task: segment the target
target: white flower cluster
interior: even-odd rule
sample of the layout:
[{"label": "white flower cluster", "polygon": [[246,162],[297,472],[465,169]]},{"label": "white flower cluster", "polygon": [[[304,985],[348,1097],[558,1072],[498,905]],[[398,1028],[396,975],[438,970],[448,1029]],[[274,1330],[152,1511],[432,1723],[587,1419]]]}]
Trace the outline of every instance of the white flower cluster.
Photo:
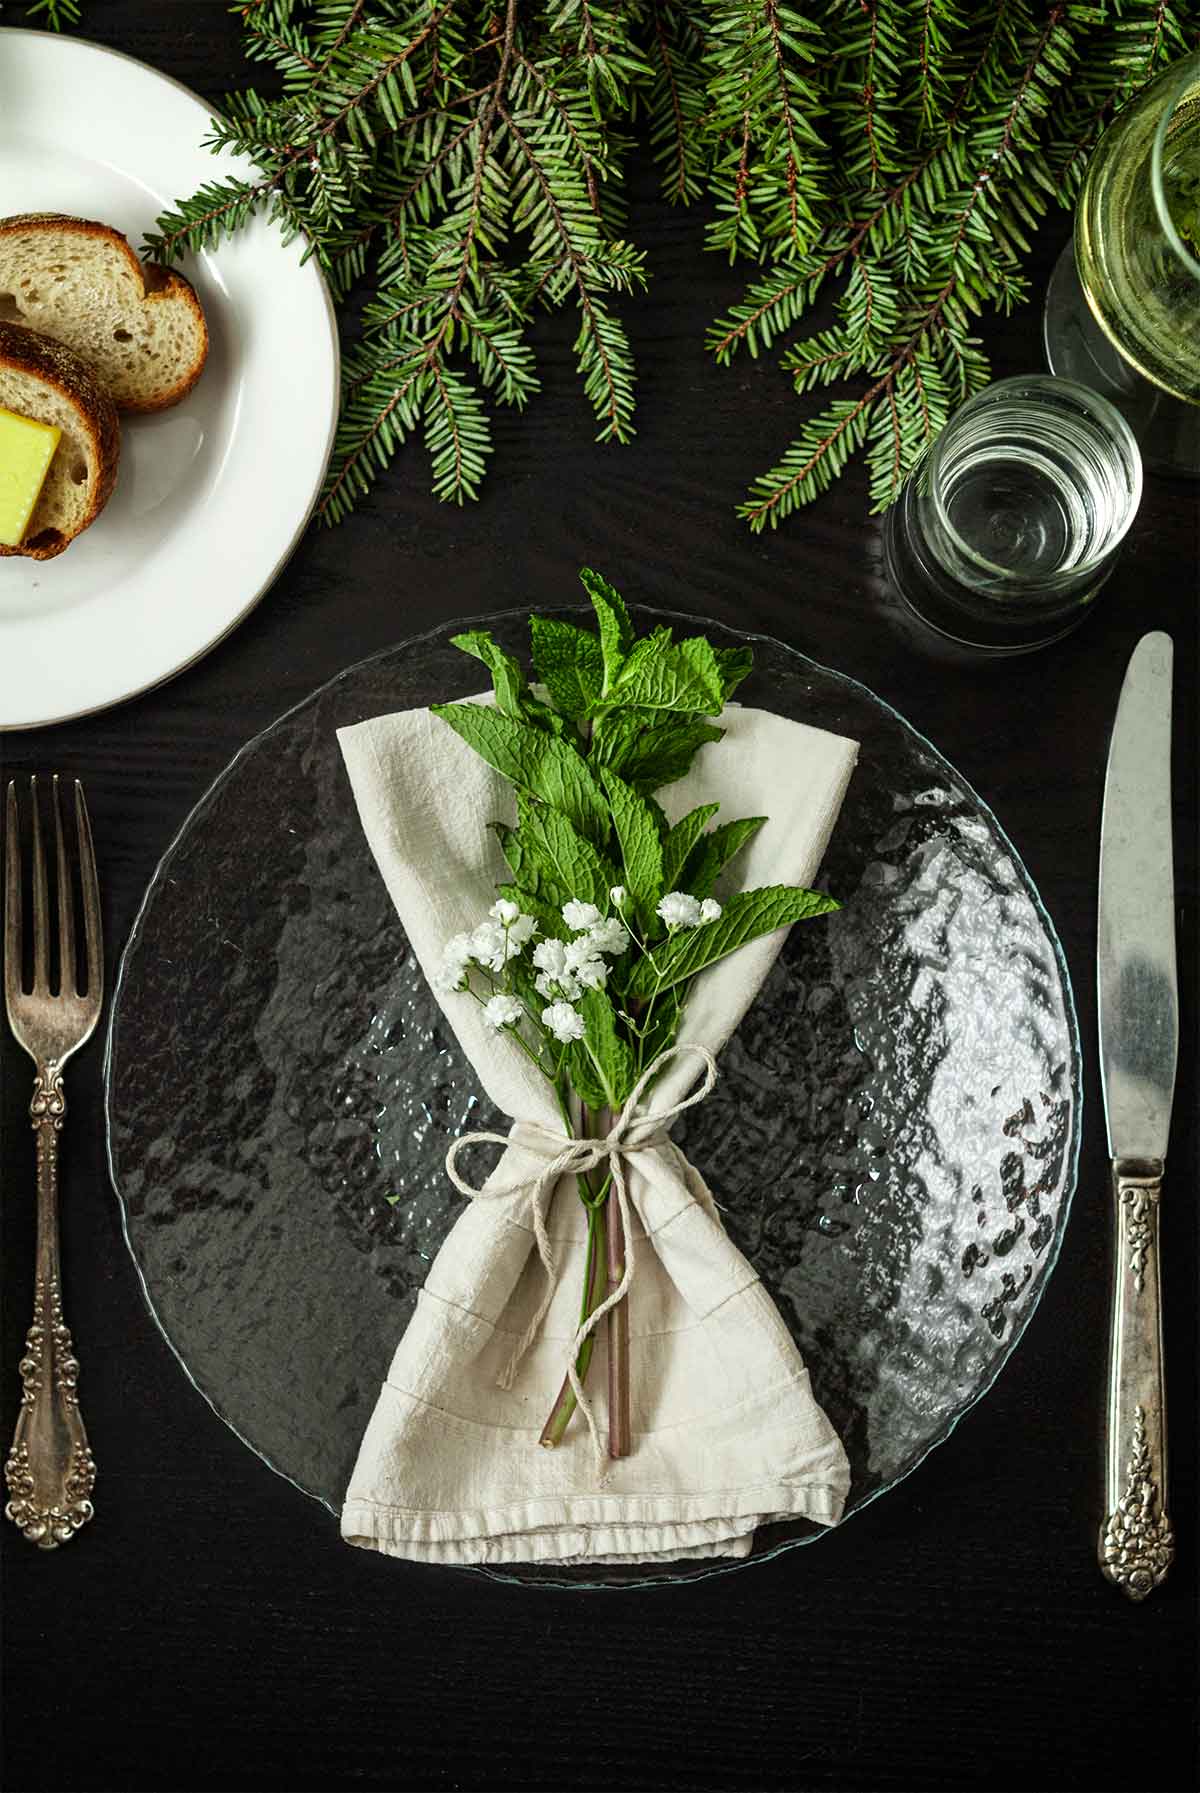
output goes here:
[{"label": "white flower cluster", "polygon": [[[567,943],[551,939],[540,941],[531,954],[538,973],[534,986],[549,1002],[541,1018],[554,1037],[564,1044],[583,1037],[584,1025],[581,1014],[572,1006],[585,989],[602,989],[610,972],[605,956],[614,957],[627,951],[630,933],[619,917],[604,918],[596,904],[573,899],[563,906],[562,917],[576,937]],[[609,894],[618,906],[624,901],[625,890],[618,886]]]},{"label": "white flower cluster", "polygon": [[436,983],[444,991],[465,989],[470,966],[474,963],[494,973],[500,973],[520,952],[537,930],[534,918],[521,912],[517,904],[502,898],[491,906],[488,920],[482,923],[470,934],[460,933],[446,943]]},{"label": "white flower cluster", "polygon": [[676,891],[666,894],[657,905],[657,914],[669,928],[692,928],[718,920],[723,908],[715,899],[707,898],[702,901],[686,893]]},{"label": "white flower cluster", "polygon": [[[547,1002],[540,1019],[554,1039],[564,1044],[584,1038],[585,1022],[575,1005],[585,990],[604,988],[611,968],[606,960],[626,952],[632,936],[620,913],[628,896],[623,886],[614,886],[608,894],[617,914],[605,918],[598,905],[573,898],[562,907],[562,918],[574,936],[569,942],[551,938],[538,941],[530,956],[537,971],[534,988]],[[436,982],[443,991],[466,990],[472,964],[498,977],[538,931],[536,922],[513,902],[502,898],[492,905],[488,918],[470,933],[458,934],[447,943]],[[722,908],[714,899],[701,900],[682,892],[671,892],[661,899],[656,912],[670,930],[696,927],[718,919]],[[518,1024],[526,1013],[522,1000],[501,989],[482,1002],[485,1022],[497,1030]]]}]

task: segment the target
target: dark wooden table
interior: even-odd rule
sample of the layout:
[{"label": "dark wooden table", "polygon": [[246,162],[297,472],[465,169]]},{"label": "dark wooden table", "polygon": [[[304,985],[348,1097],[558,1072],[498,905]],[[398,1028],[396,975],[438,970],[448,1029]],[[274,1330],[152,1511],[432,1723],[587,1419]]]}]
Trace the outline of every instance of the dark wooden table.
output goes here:
[{"label": "dark wooden table", "polygon": [[[702,220],[661,206],[648,173],[634,185],[635,235],[651,247],[652,295],[626,307],[641,368],[639,438],[629,450],[599,448],[573,373],[569,318],[539,330],[543,395],[525,421],[503,419],[484,501],[463,511],[434,504],[418,448],[338,532],[312,533],[251,618],[202,662],[160,690],[85,722],[0,737],[5,776],[50,768],[85,776],[102,860],[111,973],[153,866],[193,805],[243,741],[344,665],[438,621],[509,606],[574,601],[576,567],[598,565],[631,597],[773,633],[869,684],[938,744],[991,805],[1023,854],[1066,945],[1087,1050],[1086,1135],[1077,1195],[1060,1262],[1019,1348],[990,1394],[912,1477],[818,1546],[693,1587],[596,1596],[509,1587],[349,1551],[327,1513],[273,1475],[228,1432],[185,1378],[143,1306],[105,1171],[98,1044],[78,1062],[66,1149],[66,1283],[99,1479],[96,1520],[70,1549],[43,1556],[8,1532],[4,1568],[5,1784],[11,1789],[421,1789],[1182,1788],[1194,1786],[1196,1157],[1194,1037],[1197,492],[1153,482],[1108,597],[1082,631],[1056,648],[992,664],[946,649],[907,620],[881,574],[880,532],[855,474],[779,535],[753,539],[731,514],[746,481],[787,441],[797,411],[770,359],[719,372],[700,351],[704,325],[737,291],[738,279],[698,248]],[[1102,1582],[1095,1565],[1110,1262],[1106,1152],[1094,1050],[1093,964],[1098,826],[1108,730],[1128,651],[1147,628],[1169,629],[1177,643],[1177,852],[1185,1038],[1163,1230],[1177,1563],[1165,1587],[1136,1609]],[[236,28],[222,1],[94,0],[86,30],[213,97],[246,79]],[[4,1035],[4,1427],[13,1420],[33,1247],[27,1064]],[[1040,366],[1038,312],[984,327],[1000,375]],[[1068,231],[1056,217],[1040,241],[1035,288]]]}]

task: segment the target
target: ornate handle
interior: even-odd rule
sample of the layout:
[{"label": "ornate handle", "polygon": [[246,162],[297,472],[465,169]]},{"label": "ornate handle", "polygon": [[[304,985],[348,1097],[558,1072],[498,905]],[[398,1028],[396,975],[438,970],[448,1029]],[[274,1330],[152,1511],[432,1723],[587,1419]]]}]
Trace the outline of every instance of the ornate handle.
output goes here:
[{"label": "ornate handle", "polygon": [[68,1541],[94,1515],[90,1498],[96,1473],[78,1403],[77,1386],[79,1367],[63,1315],[60,1281],[58,1210],[58,1139],[66,1106],[61,1072],[52,1060],[38,1068],[30,1111],[36,1142],[37,1182],[37,1247],[33,1316],[19,1369],[23,1387],[21,1406],[4,1474],[10,1495],[5,1512],[30,1542],[48,1550]]},{"label": "ornate handle", "polygon": [[1117,1245],[1113,1300],[1107,1428],[1106,1517],[1099,1540],[1100,1563],[1105,1576],[1134,1601],[1143,1600],[1165,1578],[1174,1556],[1174,1540],[1166,1507],[1167,1459],[1159,1262],[1159,1207],[1164,1167],[1162,1160],[1138,1161],[1116,1159],[1113,1168]]}]

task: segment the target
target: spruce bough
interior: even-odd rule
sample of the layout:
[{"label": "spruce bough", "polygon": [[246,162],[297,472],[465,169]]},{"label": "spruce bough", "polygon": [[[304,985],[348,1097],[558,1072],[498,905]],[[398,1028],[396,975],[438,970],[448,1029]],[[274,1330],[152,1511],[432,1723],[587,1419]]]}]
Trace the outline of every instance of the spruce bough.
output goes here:
[{"label": "spruce bough", "polygon": [[[340,429],[318,513],[331,524],[345,515],[412,436],[424,438],[436,496],[456,503],[478,494],[492,448],[490,415],[497,403],[523,408],[538,391],[531,330],[539,309],[573,308],[577,365],[601,442],[624,443],[634,434],[635,368],[622,309],[647,283],[646,257],[623,201],[623,173],[648,139],[668,199],[701,208],[704,246],[751,268],[744,298],[710,328],[706,347],[720,362],[777,351],[798,395],[798,434],[737,507],[753,530],[776,525],[829,487],[856,453],[866,455],[873,507],[884,509],[950,412],[991,378],[980,321],[1036,296],[1021,269],[1033,230],[1052,204],[1073,205],[1092,146],[1118,107],[1200,37],[1200,0],[1097,0],[1092,4],[1023,0],[558,0],[480,5],[474,0],[252,0],[240,7],[249,55],[274,70],[271,95],[234,94],[208,140],[250,156],[260,175],[212,181],[161,218],[145,248],[162,260],[210,247],[262,209],[309,243],[349,323]],[[824,328],[808,323],[820,299]]]}]

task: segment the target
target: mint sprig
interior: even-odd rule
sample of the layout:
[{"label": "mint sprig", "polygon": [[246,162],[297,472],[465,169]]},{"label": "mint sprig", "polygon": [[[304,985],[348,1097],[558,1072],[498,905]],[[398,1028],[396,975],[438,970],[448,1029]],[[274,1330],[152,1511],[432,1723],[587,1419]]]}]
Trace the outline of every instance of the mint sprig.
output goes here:
[{"label": "mint sprig", "polygon": [[[452,703],[434,706],[435,713],[513,786],[516,821],[498,817],[494,823],[511,872],[498,894],[536,921],[541,938],[570,942],[562,910],[571,903],[592,905],[605,925],[617,920],[628,933],[628,951],[606,960],[602,985],[587,988],[575,1004],[584,1028],[581,1040],[559,1041],[539,1028],[534,1002],[519,1029],[555,1082],[565,1113],[572,1093],[589,1107],[621,1105],[639,1076],[675,1038],[692,980],[709,966],[766,932],[837,909],[833,898],[786,885],[739,892],[719,906],[712,896],[720,879],[766,818],[758,816],[715,823],[717,804],[700,805],[670,827],[653,794],[687,774],[698,752],[715,748],[723,734],[716,720],[753,665],[751,648],[716,648],[701,634],[680,639],[664,624],[639,637],[621,595],[600,575],[586,567],[580,575],[596,616],[595,632],[559,618],[531,618],[532,685],[518,660],[483,630],[464,632],[454,642],[491,672],[496,704]],[[659,905],[682,896],[692,903],[692,924],[664,919]],[[701,902],[718,913],[699,921]]]},{"label": "mint sprig", "polygon": [[[553,1084],[567,1132],[602,1126],[676,1040],[695,978],[757,937],[838,908],[831,896],[782,884],[736,892],[720,902],[713,893],[766,817],[716,821],[719,805],[702,803],[671,826],[654,793],[684,777],[700,752],[717,750],[724,733],[716,719],[753,666],[750,648],[717,648],[699,634],[679,640],[665,624],[639,638],[620,594],[599,575],[587,568],[580,574],[596,615],[596,633],[557,618],[531,619],[532,684],[518,660],[481,629],[457,635],[454,644],[489,668],[496,703],[446,703],[432,710],[508,782],[513,792],[513,813],[492,820],[510,875],[497,886],[497,901],[473,933],[447,942],[440,983],[478,1000],[486,1023],[506,1033]],[[607,1186],[580,1178],[580,1196],[588,1212],[588,1250],[582,1309],[585,1319],[603,1297]],[[560,1441],[576,1401],[568,1380],[541,1435],[543,1445]],[[584,1377],[591,1351],[584,1347],[575,1368]]]}]

